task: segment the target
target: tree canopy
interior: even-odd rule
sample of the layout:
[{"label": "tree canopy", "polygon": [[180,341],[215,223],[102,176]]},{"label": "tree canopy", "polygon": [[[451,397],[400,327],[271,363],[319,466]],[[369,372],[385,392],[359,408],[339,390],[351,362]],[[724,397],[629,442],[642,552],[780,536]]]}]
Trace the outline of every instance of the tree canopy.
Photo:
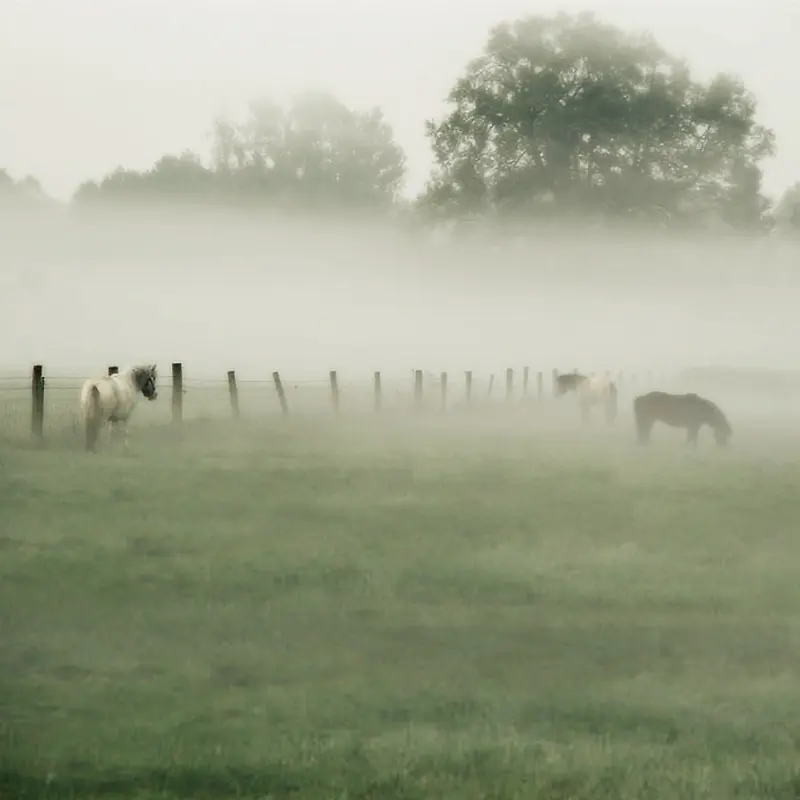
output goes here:
[{"label": "tree canopy", "polygon": [[329,94],[308,92],[297,96],[287,109],[267,100],[251,103],[249,116],[242,124],[219,118],[213,124],[211,164],[207,166],[193,153],[163,157],[148,171],[140,172],[118,169],[100,182],[83,184],[75,195],[76,202],[134,200],[156,197],[172,200],[246,202],[295,209],[372,209],[391,206],[397,199],[405,171],[405,156],[379,109],[364,112],[351,110]]},{"label": "tree canopy", "polygon": [[720,74],[705,85],[692,80],[685,64],[667,53],[650,35],[630,35],[586,13],[573,17],[562,13],[552,17],[532,16],[493,28],[483,54],[470,63],[447,97],[452,109],[442,120],[426,123],[435,158],[435,171],[422,198],[422,206],[443,217],[455,217],[489,213],[540,216],[574,214],[591,216],[656,219],[685,222],[698,219],[698,212],[710,213],[737,227],[759,227],[767,204],[761,194],[760,160],[774,153],[774,133],[755,122],[756,99],[737,78]]},{"label": "tree canopy", "polygon": [[800,181],[797,181],[784,192],[772,213],[775,224],[776,231],[795,235],[800,234]]},{"label": "tree canopy", "polygon": [[0,168],[0,206],[7,207],[39,207],[52,205],[53,201],[44,192],[38,180],[30,175],[16,181],[6,169]]},{"label": "tree canopy", "polygon": [[151,169],[145,171],[127,170],[120,167],[98,182],[90,181],[82,184],[72,198],[76,205],[105,202],[123,203],[157,199],[170,200],[198,200],[210,197],[214,189],[214,174],[203,165],[199,157],[186,150],[181,156],[166,155],[159,159]]},{"label": "tree canopy", "polygon": [[[469,63],[447,96],[448,108],[442,118],[425,123],[435,163],[425,189],[414,202],[400,196],[407,161],[380,109],[352,110],[330,93],[309,91],[296,96],[286,107],[265,98],[252,103],[244,120],[214,119],[208,153],[167,154],[146,171],[118,168],[100,180],[83,183],[73,196],[73,206],[176,204],[208,204],[326,212],[392,211],[394,219],[408,222],[506,220],[527,226],[534,222],[571,219],[605,225],[618,221],[673,227],[726,227],[742,231],[800,230],[800,188],[792,187],[774,210],[762,191],[762,163],[775,153],[775,134],[757,121],[755,97],[738,77],[722,73],[705,82],[693,79],[685,62],[667,52],[649,33],[628,33],[588,14],[533,15],[494,26],[480,55]],[[0,170],[0,202],[21,203],[44,195],[33,178],[16,181]]]}]

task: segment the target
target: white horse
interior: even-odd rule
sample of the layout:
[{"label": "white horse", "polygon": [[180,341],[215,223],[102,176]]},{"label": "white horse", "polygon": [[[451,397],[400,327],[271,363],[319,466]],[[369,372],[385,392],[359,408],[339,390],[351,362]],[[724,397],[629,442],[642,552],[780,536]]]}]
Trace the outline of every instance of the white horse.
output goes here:
[{"label": "white horse", "polygon": [[617,387],[610,377],[605,375],[585,377],[577,383],[576,389],[583,422],[588,424],[590,411],[593,406],[602,405],[604,409],[607,423],[613,426],[617,416]]},{"label": "white horse", "polygon": [[121,428],[124,435],[124,448],[128,450],[128,432],[127,423],[138,401],[140,394],[151,401],[157,398],[156,382],[157,378],[156,364],[130,367],[116,374],[87,380],[82,387],[81,396],[81,407],[85,425],[87,451],[95,451],[100,430],[106,422],[110,422],[112,435]]}]

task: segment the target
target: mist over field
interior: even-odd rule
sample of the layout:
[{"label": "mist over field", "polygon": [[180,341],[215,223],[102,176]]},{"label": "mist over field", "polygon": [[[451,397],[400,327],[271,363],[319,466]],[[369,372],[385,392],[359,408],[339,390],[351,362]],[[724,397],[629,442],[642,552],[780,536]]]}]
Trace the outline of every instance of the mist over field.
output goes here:
[{"label": "mist over field", "polygon": [[499,0],[496,4],[270,1],[0,0],[0,624],[0,799],[176,800],[194,797],[419,800],[657,800],[799,798],[800,416],[800,124],[791,85],[800,19],[795,8],[698,0],[690,6],[591,0],[598,13],[575,11],[578,0]]},{"label": "mist over field", "polygon": [[61,219],[58,224],[21,219],[4,231],[0,334],[15,345],[4,352],[3,367],[7,372],[42,362],[53,375],[96,371],[111,363],[183,361],[188,375],[219,378],[229,368],[251,378],[268,376],[275,368],[298,380],[324,377],[330,368],[366,381],[375,369],[404,376],[410,369],[497,372],[509,365],[535,369],[672,370],[705,365],[793,370],[800,325],[794,300],[800,281],[788,244],[745,237],[672,237],[662,234],[562,230],[523,237],[491,231],[464,241],[446,235],[420,235],[369,222],[317,222],[206,211],[195,213],[166,208],[150,216],[119,212],[102,219]]}]

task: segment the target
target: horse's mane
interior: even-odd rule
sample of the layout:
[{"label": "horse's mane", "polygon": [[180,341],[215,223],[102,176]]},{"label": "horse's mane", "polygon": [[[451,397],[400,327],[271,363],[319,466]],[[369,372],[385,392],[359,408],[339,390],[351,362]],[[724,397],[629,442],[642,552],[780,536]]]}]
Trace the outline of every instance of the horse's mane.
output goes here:
[{"label": "horse's mane", "polygon": [[129,367],[124,371],[132,376],[135,383],[140,389],[145,386],[148,380],[152,377],[154,381],[157,379],[157,368],[155,364],[148,365],[138,365]]},{"label": "horse's mane", "polygon": [[707,398],[701,397],[693,393],[691,396],[703,405],[708,412],[712,424],[716,427],[732,432],[732,428],[726,416],[722,411],[717,404]]}]

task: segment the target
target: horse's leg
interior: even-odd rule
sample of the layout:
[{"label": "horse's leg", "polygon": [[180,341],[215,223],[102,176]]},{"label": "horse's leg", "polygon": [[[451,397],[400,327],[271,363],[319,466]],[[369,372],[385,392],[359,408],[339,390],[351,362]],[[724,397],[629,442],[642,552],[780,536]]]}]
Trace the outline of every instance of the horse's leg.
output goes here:
[{"label": "horse's leg", "polygon": [[111,439],[118,448],[121,441],[123,445],[123,450],[125,447],[126,433],[125,426],[126,424],[124,420],[115,420],[111,425]]},{"label": "horse's leg", "polygon": [[130,453],[129,444],[129,434],[127,421],[123,421],[121,424],[123,441],[123,451],[126,455]]},{"label": "horse's leg", "polygon": [[693,426],[688,428],[687,429],[687,445],[690,445],[696,448],[697,444],[699,431],[699,428]]},{"label": "horse's leg", "polygon": [[640,445],[645,445],[649,443],[653,425],[652,421],[637,417],[636,422],[637,440]]}]

